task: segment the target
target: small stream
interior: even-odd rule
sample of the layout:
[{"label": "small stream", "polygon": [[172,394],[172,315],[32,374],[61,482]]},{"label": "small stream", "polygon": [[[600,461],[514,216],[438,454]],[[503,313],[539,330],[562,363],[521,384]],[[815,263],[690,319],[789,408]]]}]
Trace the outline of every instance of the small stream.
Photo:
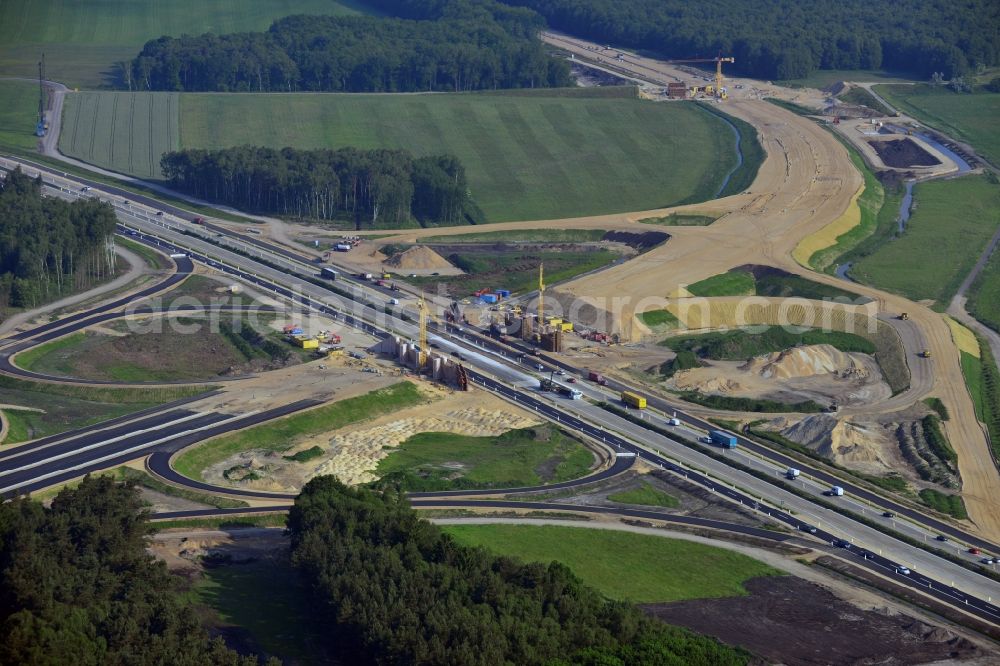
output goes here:
[{"label": "small stream", "polygon": [[736,139],[735,149],[737,158],[737,163],[726,175],[721,185],[712,198],[718,198],[728,185],[732,176],[743,164],[743,158],[741,146],[741,135],[739,129],[725,117],[717,115],[723,122],[730,127]]}]

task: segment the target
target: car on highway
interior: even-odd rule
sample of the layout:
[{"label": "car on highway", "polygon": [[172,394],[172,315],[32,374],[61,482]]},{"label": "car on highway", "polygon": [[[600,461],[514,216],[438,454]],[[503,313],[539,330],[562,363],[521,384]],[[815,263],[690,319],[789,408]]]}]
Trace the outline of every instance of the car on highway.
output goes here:
[{"label": "car on highway", "polygon": [[566,374],[566,372],[565,371],[561,369],[557,369],[556,371],[556,375],[561,376],[565,376]]},{"label": "car on highway", "polygon": [[574,377],[570,377],[565,380],[569,383],[576,383],[577,381],[578,380]]},{"label": "car on highway", "polygon": [[899,566],[901,567],[897,567],[896,572],[901,574],[904,575],[910,575],[912,571],[908,568],[904,566]]},{"label": "car on highway", "polygon": [[545,369],[543,365],[540,363],[536,363],[535,367],[536,367],[537,370],[542,371]]},{"label": "car on highway", "polygon": [[942,535],[938,535],[935,537],[937,541],[942,542],[947,542],[948,540],[946,536]]},{"label": "car on highway", "polygon": [[980,563],[985,564],[993,564],[994,562],[994,558],[989,557],[985,557],[980,560]]},{"label": "car on highway", "polygon": [[800,525],[799,530],[807,532],[813,534],[817,533],[817,528],[806,524],[802,524],[804,525]]},{"label": "car on highway", "polygon": [[88,186],[83,186],[81,189],[82,192],[86,192],[90,191],[91,188]]},{"label": "car on highway", "polygon": [[977,555],[981,554],[981,550],[980,549],[975,547],[972,547],[968,549],[968,553],[975,555]]},{"label": "car on highway", "polygon": [[164,212],[162,211],[157,211],[156,214],[156,216],[163,216],[164,214]]},{"label": "car on highway", "polygon": [[896,515],[892,512],[890,511],[886,511],[882,513],[882,516],[886,518],[894,518],[895,516]]},{"label": "car on highway", "polygon": [[450,355],[460,360],[464,359],[461,353],[457,351],[453,351]]},{"label": "car on highway", "polygon": [[132,203],[128,200],[123,200],[123,205],[129,205]]},{"label": "car on highway", "polygon": [[852,545],[849,541],[838,539],[833,542],[833,546],[840,547],[846,549],[851,549]]}]

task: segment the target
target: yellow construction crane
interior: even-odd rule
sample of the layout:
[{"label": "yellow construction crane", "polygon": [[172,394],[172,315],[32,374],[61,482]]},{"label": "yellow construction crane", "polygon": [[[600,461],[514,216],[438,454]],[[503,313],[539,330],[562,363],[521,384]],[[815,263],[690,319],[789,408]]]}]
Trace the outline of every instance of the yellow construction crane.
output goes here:
[{"label": "yellow construction crane", "polygon": [[714,58],[693,59],[671,60],[666,61],[669,63],[697,63],[716,62],[715,86],[713,93],[717,99],[726,99],[727,95],[723,90],[722,84],[723,80],[722,67],[722,63],[734,63],[736,58],[730,57],[722,57],[721,54]]},{"label": "yellow construction crane", "polygon": [[539,291],[538,304],[538,322],[539,332],[544,324],[544,292],[545,288],[544,279],[544,263],[540,263],[539,270],[538,287]]}]

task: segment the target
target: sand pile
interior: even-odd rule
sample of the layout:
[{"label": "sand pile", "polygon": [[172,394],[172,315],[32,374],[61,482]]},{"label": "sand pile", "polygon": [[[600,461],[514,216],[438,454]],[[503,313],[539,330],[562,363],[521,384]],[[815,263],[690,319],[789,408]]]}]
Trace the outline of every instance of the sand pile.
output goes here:
[{"label": "sand pile", "polygon": [[394,255],[385,261],[386,266],[407,270],[449,269],[454,267],[449,262],[433,250],[425,246],[417,245]]},{"label": "sand pile", "polygon": [[377,248],[373,248],[370,252],[365,253],[364,257],[365,256],[375,261],[382,262],[386,260],[386,255]]},{"label": "sand pile", "polygon": [[869,370],[861,360],[853,354],[843,352],[830,345],[812,345],[799,347],[752,359],[740,369],[767,378],[787,379],[797,377],[808,377],[824,374],[833,374],[843,378],[866,379],[870,374]]},{"label": "sand pile", "polygon": [[886,452],[896,445],[891,436],[892,430],[878,424],[865,424],[851,421],[826,414],[820,414],[806,417],[793,425],[781,429],[781,434],[814,450],[834,463],[878,474],[896,471],[893,460]]}]

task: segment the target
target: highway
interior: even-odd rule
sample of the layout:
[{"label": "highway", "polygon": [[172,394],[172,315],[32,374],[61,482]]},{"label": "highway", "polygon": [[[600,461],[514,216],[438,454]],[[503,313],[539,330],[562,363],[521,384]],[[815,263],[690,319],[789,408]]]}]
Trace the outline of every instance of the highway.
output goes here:
[{"label": "highway", "polygon": [[[885,538],[886,549],[893,554],[894,562],[872,550],[856,549],[864,563],[874,568],[897,570],[900,565],[909,562],[920,562],[919,572],[910,577],[893,574],[911,584],[930,585],[927,591],[988,618],[1000,619],[1000,609],[957,588],[951,583],[937,582],[923,572],[933,572],[937,581],[957,581],[962,590],[975,590],[988,599],[1000,594],[997,583],[911,546],[904,544],[833,512],[827,519],[830,531],[813,520],[795,517],[817,511],[808,501],[793,495],[785,499],[780,489],[740,472],[691,450],[679,441],[652,433],[584,401],[552,400],[550,395],[536,396],[521,389],[526,386],[537,385],[537,378],[510,365],[510,359],[499,360],[491,354],[471,349],[465,341],[456,341],[448,331],[437,331],[439,343],[460,347],[472,363],[493,376],[471,370],[470,377],[474,383],[534,410],[566,427],[601,441],[618,451],[635,453],[650,462],[708,488],[731,500],[755,507],[768,513],[772,519],[796,529],[816,527],[815,537],[833,542],[859,533],[866,544]],[[151,239],[147,228],[137,239],[176,253],[183,250],[193,259],[332,317],[378,337],[391,334],[385,325],[408,337],[415,336],[414,325],[396,318],[341,299],[333,306],[329,290],[307,282],[298,290],[288,289],[288,274],[197,239],[169,230],[157,231],[159,238]],[[775,505],[794,506],[793,502],[806,503],[802,514],[762,505],[760,497],[766,497]],[[691,461],[690,466],[681,466],[673,462],[683,455]],[[383,320],[376,326],[361,318],[373,316]],[[345,306],[362,313],[351,314],[341,311]],[[694,469],[711,469],[711,477]],[[175,238],[185,246],[172,245]],[[743,491],[751,487],[756,496]],[[644,442],[644,447],[636,446],[635,441]]]}]

